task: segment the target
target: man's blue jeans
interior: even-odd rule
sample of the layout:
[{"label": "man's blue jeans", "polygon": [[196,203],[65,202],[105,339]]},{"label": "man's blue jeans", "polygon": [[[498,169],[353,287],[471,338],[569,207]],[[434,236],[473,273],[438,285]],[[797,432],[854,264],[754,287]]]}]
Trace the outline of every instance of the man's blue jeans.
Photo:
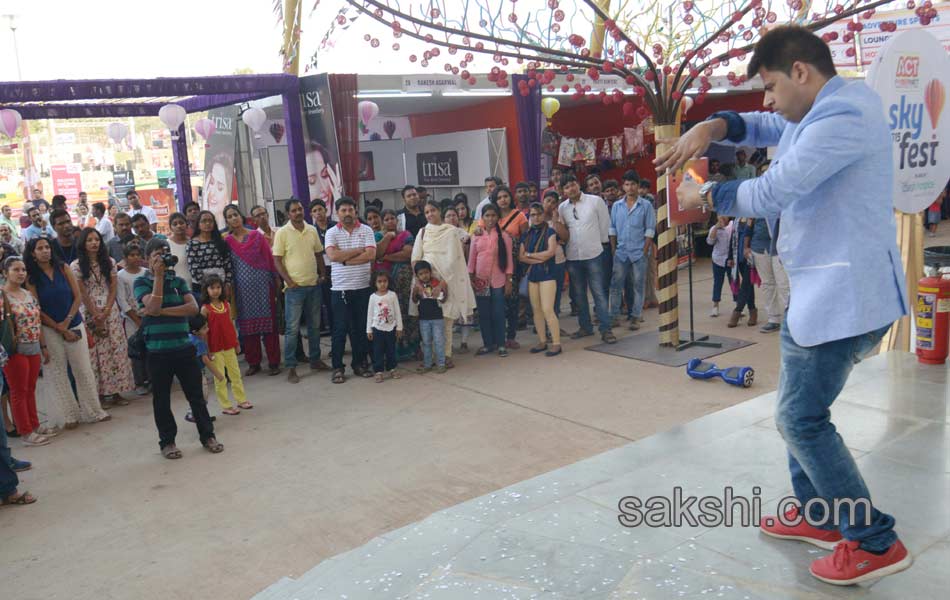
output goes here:
[{"label": "man's blue jeans", "polygon": [[488,296],[476,296],[480,330],[484,347],[490,350],[496,350],[505,346],[506,338],[506,300],[503,287],[499,288],[491,288]]},{"label": "man's blue jeans", "polygon": [[611,322],[609,317],[608,300],[605,284],[606,276],[604,259],[601,254],[591,259],[567,262],[571,288],[578,313],[578,320],[581,331],[593,331],[588,299],[588,287],[593,298],[595,313],[599,321],[599,330],[603,333],[611,330]]},{"label": "man's blue jeans", "polygon": [[309,359],[312,365],[317,363],[321,357],[320,338],[319,331],[322,296],[322,285],[292,287],[284,291],[285,303],[285,326],[284,359],[285,366],[289,368],[295,368],[297,364],[296,352],[299,338],[301,317],[306,314],[306,322],[308,339]]},{"label": "man's blue jeans", "polygon": [[[444,367],[446,362],[445,353],[445,324],[444,319],[433,319],[429,320],[419,320],[419,324],[422,342],[423,356],[423,365],[426,369],[435,366]],[[502,339],[504,336],[504,317],[501,321],[502,327]]]},{"label": "man's blue jeans", "polygon": [[[781,331],[781,365],[776,414],[776,424],[789,450],[789,467],[795,495],[803,506],[811,499],[822,498],[832,508],[836,499],[870,500],[869,491],[850,452],[830,419],[830,407],[844,386],[852,367],[879,343],[889,326],[872,332],[807,348],[795,343],[785,322]],[[893,517],[872,507],[868,527],[865,507],[859,501],[853,516],[847,503],[839,507],[839,528],[845,539],[861,543],[862,550],[881,551],[893,544],[897,537],[893,530],[895,522]],[[810,523],[817,525],[825,516],[823,508],[814,506],[807,516]],[[826,528],[833,529],[834,519],[829,517]]]},{"label": "man's blue jeans", "polygon": [[611,320],[619,318],[621,306],[625,296],[631,305],[627,311],[634,318],[639,318],[641,314],[644,300],[645,278],[647,263],[647,256],[642,256],[638,261],[631,261],[621,260],[615,257],[613,263],[613,270],[610,287],[610,310]]}]

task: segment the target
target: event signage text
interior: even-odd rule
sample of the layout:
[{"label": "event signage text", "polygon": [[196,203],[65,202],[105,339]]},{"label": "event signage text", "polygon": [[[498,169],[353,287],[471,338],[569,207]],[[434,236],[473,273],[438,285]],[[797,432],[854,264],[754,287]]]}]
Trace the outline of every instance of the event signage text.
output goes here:
[{"label": "event signage text", "polygon": [[458,151],[446,151],[444,152],[418,153],[416,156],[418,181],[421,186],[450,186],[459,185]]},{"label": "event signage text", "polygon": [[448,75],[415,75],[403,77],[402,90],[408,92],[433,91],[454,91],[459,89],[459,77]]},{"label": "event signage text", "polygon": [[76,163],[65,165],[52,165],[50,169],[53,186],[53,193],[65,196],[68,200],[74,200],[78,199],[80,190],[82,192],[81,169],[81,165]]},{"label": "event signage text", "polygon": [[950,117],[943,115],[950,78],[950,61],[938,40],[924,30],[914,30],[898,34],[887,43],[873,65],[867,83],[880,94],[893,141],[894,187],[894,206],[905,213],[915,213],[924,209],[934,201],[947,180],[947,169],[950,162]]}]

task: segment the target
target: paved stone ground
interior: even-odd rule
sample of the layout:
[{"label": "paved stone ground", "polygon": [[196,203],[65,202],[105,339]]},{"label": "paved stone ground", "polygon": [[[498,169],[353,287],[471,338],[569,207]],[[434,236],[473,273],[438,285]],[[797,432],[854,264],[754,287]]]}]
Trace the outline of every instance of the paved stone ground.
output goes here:
[{"label": "paved stone ground", "polygon": [[913,355],[895,352],[875,357],[859,365],[833,410],[835,422],[858,461],[878,506],[896,515],[899,535],[917,559],[912,569],[874,583],[842,589],[824,584],[808,575],[808,564],[825,552],[803,543],[772,540],[749,528],[680,527],[671,529],[625,528],[618,523],[617,501],[624,496],[670,495],[674,486],[683,486],[685,495],[722,497],[725,485],[749,496],[756,485],[765,511],[791,493],[785,462],[785,448],[771,417],[774,392],[658,434],[441,511],[420,522],[377,537],[366,545],[323,562],[297,579],[285,578],[255,596],[253,600],[368,599],[524,599],[719,598],[740,599],[856,598],[945,599],[950,580],[950,440],[947,368],[918,366]]}]

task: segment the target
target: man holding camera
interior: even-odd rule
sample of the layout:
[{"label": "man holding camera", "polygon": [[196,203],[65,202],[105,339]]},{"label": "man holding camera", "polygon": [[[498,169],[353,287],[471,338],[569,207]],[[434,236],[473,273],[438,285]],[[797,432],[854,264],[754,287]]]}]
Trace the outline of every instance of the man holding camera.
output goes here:
[{"label": "man holding camera", "polygon": [[170,391],[173,377],[177,377],[192,411],[202,445],[213,454],[223,451],[223,445],[216,440],[212,423],[203,394],[201,369],[193,346],[189,340],[188,318],[198,313],[199,309],[190,288],[173,270],[178,259],[171,254],[167,239],[154,237],[145,246],[150,271],[135,280],[134,294],[144,313],[141,329],[147,354],[147,362],[153,388],[153,408],[162,455],[169,459],[180,459],[182,455],[175,445],[177,426],[170,405]]}]

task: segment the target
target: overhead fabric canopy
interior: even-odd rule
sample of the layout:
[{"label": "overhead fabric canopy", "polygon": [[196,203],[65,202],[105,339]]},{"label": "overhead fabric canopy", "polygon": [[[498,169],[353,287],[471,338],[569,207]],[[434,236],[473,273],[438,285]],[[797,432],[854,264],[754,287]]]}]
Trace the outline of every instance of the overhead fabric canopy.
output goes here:
[{"label": "overhead fabric canopy", "polygon": [[[306,204],[310,201],[304,150],[298,77],[287,74],[267,74],[183,78],[64,80],[23,82],[0,82],[0,108],[15,109],[25,119],[111,118],[157,116],[162,106],[171,103],[179,104],[188,112],[198,112],[278,95],[283,99],[293,193]],[[179,207],[191,200],[190,177],[184,126],[179,127],[179,140],[173,147]]]}]

